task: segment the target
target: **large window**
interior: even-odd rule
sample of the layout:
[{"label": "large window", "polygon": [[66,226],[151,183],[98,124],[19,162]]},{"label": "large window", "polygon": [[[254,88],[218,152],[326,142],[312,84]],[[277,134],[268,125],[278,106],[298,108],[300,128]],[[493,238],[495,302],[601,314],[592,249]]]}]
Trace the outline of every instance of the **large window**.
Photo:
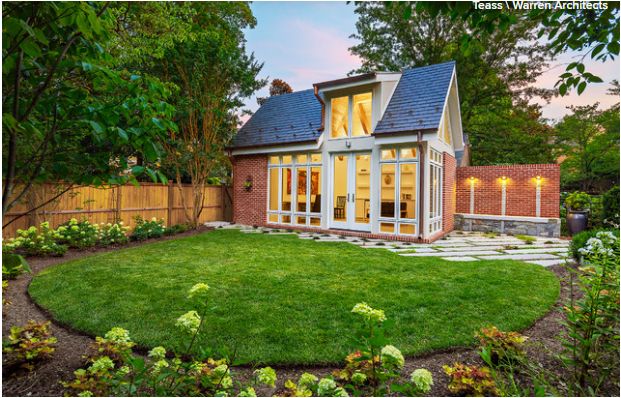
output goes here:
[{"label": "large window", "polygon": [[268,222],[272,223],[319,226],[321,214],[321,154],[320,153],[305,154],[270,156],[268,163],[268,184],[269,188],[268,197]]},{"label": "large window", "polygon": [[442,174],[443,170],[442,161],[442,154],[439,152],[432,149],[430,151],[430,182],[429,180],[430,187],[429,194],[430,192],[429,203],[429,233],[433,233],[441,230],[442,226]]},{"label": "large window", "polygon": [[416,148],[415,147],[381,149],[380,164],[380,232],[413,235],[417,234],[417,207],[418,199],[417,195],[418,177],[418,156]]},{"label": "large window", "polygon": [[372,117],[372,93],[368,92],[349,96],[345,96],[331,99],[331,132],[330,137],[334,139],[352,137],[359,137],[368,136],[372,133],[371,129]]}]

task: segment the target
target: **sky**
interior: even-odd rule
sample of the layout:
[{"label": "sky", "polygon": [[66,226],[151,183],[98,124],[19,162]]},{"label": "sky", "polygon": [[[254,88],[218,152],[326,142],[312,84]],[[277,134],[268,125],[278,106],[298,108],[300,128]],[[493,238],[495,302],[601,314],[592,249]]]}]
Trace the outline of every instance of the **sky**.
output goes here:
[{"label": "sky", "polygon": [[[289,83],[295,91],[311,88],[313,83],[345,77],[347,73],[360,66],[360,59],[347,49],[358,42],[349,35],[356,33],[355,25],[357,18],[354,12],[355,4],[343,2],[255,2],[250,5],[257,20],[257,27],[246,30],[247,47],[264,65],[259,77],[272,79],[279,78]],[[619,59],[603,63],[591,61],[588,56],[585,62],[586,70],[602,78],[605,82],[601,84],[589,84],[586,89],[580,96],[573,92],[566,96],[553,98],[549,105],[542,101],[544,118],[558,120],[568,113],[567,106],[592,104],[598,101],[603,110],[619,100],[606,94],[610,80],[619,79]],[[577,53],[566,53],[550,64],[550,69],[538,79],[536,85],[540,87],[552,88],[567,64],[579,57]],[[246,107],[254,112],[258,107],[256,98],[252,97],[246,101]],[[257,92],[258,97],[268,96],[268,87]]]}]

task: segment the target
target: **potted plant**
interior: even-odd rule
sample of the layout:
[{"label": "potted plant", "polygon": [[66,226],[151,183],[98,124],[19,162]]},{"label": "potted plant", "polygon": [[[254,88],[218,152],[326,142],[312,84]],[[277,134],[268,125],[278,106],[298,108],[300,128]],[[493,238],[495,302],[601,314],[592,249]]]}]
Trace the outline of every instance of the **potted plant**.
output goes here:
[{"label": "potted plant", "polygon": [[565,204],[567,211],[567,215],[566,217],[568,229],[571,235],[574,235],[586,229],[588,220],[588,213],[590,205],[590,196],[584,192],[574,192],[567,196],[565,200]]}]

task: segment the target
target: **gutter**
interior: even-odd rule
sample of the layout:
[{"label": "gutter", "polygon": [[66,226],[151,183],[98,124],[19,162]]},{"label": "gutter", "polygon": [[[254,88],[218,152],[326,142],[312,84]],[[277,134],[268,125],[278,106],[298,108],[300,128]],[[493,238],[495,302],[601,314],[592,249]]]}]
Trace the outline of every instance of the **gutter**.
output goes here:
[{"label": "gutter", "polygon": [[419,197],[419,210],[418,233],[419,239],[422,240],[423,238],[424,224],[424,201],[425,197],[424,190],[425,153],[423,149],[423,140],[422,142],[423,135],[423,131],[418,131],[417,138],[417,142],[419,157],[419,185],[418,189],[421,194]]},{"label": "gutter", "polygon": [[317,98],[321,105],[321,124],[317,131],[323,132],[325,127],[325,103],[324,101],[319,94],[319,88],[317,84],[313,84],[315,97]]}]

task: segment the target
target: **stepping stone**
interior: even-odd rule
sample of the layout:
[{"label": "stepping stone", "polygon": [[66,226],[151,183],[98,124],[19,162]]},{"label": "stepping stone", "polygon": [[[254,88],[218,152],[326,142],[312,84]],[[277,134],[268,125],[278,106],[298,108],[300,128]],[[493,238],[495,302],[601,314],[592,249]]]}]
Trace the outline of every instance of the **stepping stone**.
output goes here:
[{"label": "stepping stone", "polygon": [[[497,250],[501,250],[505,247],[500,245],[501,246],[471,246],[466,250],[473,251],[482,251]],[[436,250],[441,251],[448,252],[459,251],[464,251],[464,247],[441,247]]]},{"label": "stepping stone", "polygon": [[462,251],[460,252],[446,252],[424,253],[399,253],[400,256],[425,257],[451,257],[470,256],[489,255],[500,254],[496,251]]},{"label": "stepping stone", "polygon": [[477,246],[490,246],[509,245],[516,246],[520,245],[524,245],[524,242],[519,240],[490,240],[486,241],[480,241],[470,242],[470,245]]},{"label": "stepping stone", "polygon": [[559,259],[557,260],[544,260],[530,261],[526,261],[529,263],[539,265],[546,267],[555,265],[564,264],[566,261],[563,259]]},{"label": "stepping stone", "polygon": [[393,249],[388,249],[393,252],[398,253],[410,250],[414,250],[416,254],[417,253],[433,253],[438,252],[434,249],[428,248],[401,248],[397,249],[395,248],[391,248]]},{"label": "stepping stone", "polygon": [[443,257],[442,260],[452,261],[457,262],[479,261],[477,258],[468,256],[460,256],[456,257]]},{"label": "stepping stone", "polygon": [[[495,255],[488,255],[479,257],[480,259],[485,260],[546,260],[559,259],[559,257],[550,254],[540,253],[534,254],[517,254]],[[479,256],[482,254],[473,254]]]},{"label": "stepping stone", "polygon": [[519,254],[521,253],[525,254],[544,253],[566,253],[568,252],[567,248],[519,248],[521,249],[509,250],[505,250],[506,253],[513,254]]}]

